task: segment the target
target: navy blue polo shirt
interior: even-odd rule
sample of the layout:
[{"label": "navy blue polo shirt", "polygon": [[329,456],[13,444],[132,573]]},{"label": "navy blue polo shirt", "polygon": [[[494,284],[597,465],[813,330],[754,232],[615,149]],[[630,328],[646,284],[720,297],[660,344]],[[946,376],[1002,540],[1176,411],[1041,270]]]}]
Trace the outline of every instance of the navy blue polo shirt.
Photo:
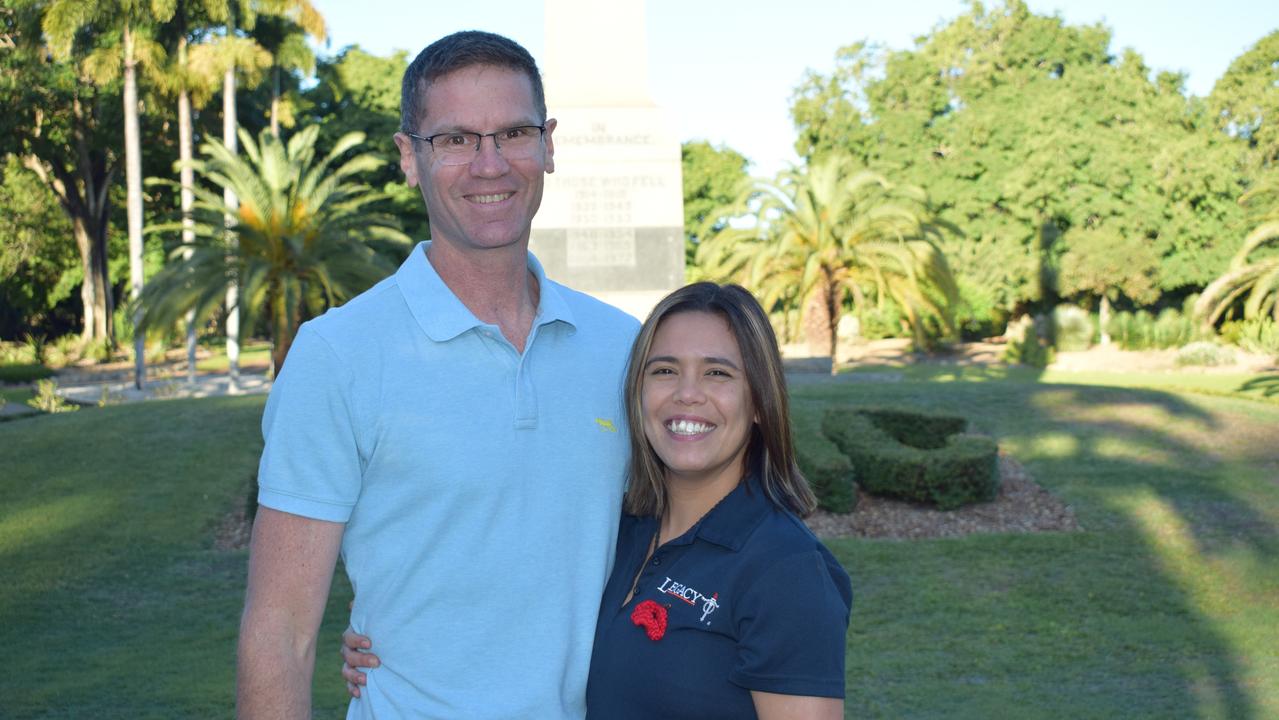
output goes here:
[{"label": "navy blue polo shirt", "polygon": [[[845,638],[852,597],[850,579],[839,563],[796,516],[770,502],[754,479],[743,482],[683,535],[662,545],[640,571],[658,524],[657,518],[623,515],[618,538],[616,560],[602,599],[586,696],[589,717],[609,720],[637,718],[755,718],[750,690],[793,695],[844,697]],[[638,570],[640,574],[635,597],[622,605]]]}]

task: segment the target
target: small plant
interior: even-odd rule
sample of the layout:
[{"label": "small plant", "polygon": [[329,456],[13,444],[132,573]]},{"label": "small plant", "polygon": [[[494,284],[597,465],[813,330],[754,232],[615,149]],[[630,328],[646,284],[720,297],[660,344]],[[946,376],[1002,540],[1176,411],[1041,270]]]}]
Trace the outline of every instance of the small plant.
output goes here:
[{"label": "small plant", "polygon": [[124,401],[124,397],[122,393],[114,393],[110,390],[110,386],[104,384],[101,388],[100,395],[96,405],[101,408],[120,404]]},{"label": "small plant", "polygon": [[1058,306],[1053,310],[1052,320],[1055,332],[1056,348],[1061,351],[1080,351],[1087,350],[1092,345],[1094,333],[1094,327],[1090,313],[1074,305],[1063,304]]},{"label": "small plant", "polygon": [[46,413],[57,413],[78,411],[79,406],[68,402],[62,397],[57,394],[57,384],[55,380],[49,379],[37,381],[36,395],[26,402],[29,406]]},{"label": "small plant", "polygon": [[1014,363],[1040,368],[1047,367],[1053,360],[1053,349],[1041,340],[1033,319],[1025,315],[1010,322],[1006,334],[1008,339],[1003,358],[1005,362]]},{"label": "small plant", "polygon": [[27,333],[24,337],[24,343],[33,363],[38,364],[44,364],[48,347],[48,342],[46,336],[39,334]]},{"label": "small plant", "polygon": [[1279,358],[1279,323],[1269,317],[1231,321],[1222,325],[1220,334],[1223,342],[1237,346],[1245,351]]},{"label": "small plant", "polygon": [[1179,367],[1193,366],[1204,367],[1213,367],[1236,364],[1236,354],[1228,347],[1207,341],[1197,341],[1186,345],[1179,349],[1174,360],[1174,364]]}]

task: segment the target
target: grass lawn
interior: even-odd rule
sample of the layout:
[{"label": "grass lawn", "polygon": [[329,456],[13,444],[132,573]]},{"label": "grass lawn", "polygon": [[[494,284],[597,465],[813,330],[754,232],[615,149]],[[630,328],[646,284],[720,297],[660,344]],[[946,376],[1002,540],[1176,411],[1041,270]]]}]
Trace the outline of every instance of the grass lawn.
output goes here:
[{"label": "grass lawn", "polygon": [[[1276,404],[1213,395],[1037,382],[1015,377],[906,378],[894,384],[856,378],[795,386],[795,410],[801,424],[811,424],[830,403],[869,403],[913,406],[962,413],[1024,463],[1034,478],[1074,506],[1084,532],[926,541],[836,540],[829,543],[853,576],[856,597],[848,643],[848,717],[919,718],[1081,718],[1178,717],[1263,719],[1279,716],[1279,408]],[[0,423],[0,570],[0,643],[22,650],[22,670],[0,678],[5,718],[228,718],[233,703],[234,643],[243,591],[246,553],[214,550],[212,536],[220,518],[243,500],[259,449],[260,396],[118,406]],[[318,653],[316,717],[340,717],[345,702],[335,654],[351,590],[341,578],[334,587]]]},{"label": "grass lawn", "polygon": [[[271,345],[267,343],[255,343],[242,347],[239,358],[240,365],[245,368],[254,367],[269,367],[271,360]],[[228,369],[229,363],[224,346],[219,346],[214,349],[214,354],[196,362],[197,371],[224,371]]]},{"label": "grass lawn", "polygon": [[34,396],[34,392],[30,386],[22,385],[0,385],[0,398],[2,398],[8,403],[19,405],[24,405],[26,401]]}]

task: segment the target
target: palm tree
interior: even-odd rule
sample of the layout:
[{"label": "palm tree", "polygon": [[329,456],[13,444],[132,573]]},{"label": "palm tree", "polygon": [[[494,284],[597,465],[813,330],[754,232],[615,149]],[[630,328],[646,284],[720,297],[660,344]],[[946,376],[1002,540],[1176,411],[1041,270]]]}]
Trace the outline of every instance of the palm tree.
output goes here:
[{"label": "palm tree", "polygon": [[855,170],[849,157],[830,156],[806,168],[783,173],[777,182],[756,182],[743,191],[733,206],[712,214],[708,221],[753,214],[758,222],[751,228],[727,226],[707,234],[696,255],[707,276],[735,280],[758,293],[765,308],[799,309],[809,325],[819,329],[833,358],[837,339],[837,327],[845,299],[850,295],[859,314],[866,309],[868,289],[881,305],[890,299],[899,306],[918,344],[924,347],[935,334],[954,335],[953,308],[959,298],[956,284],[938,244],[942,225],[932,218],[922,189],[895,185],[876,173]]},{"label": "palm tree", "polygon": [[[193,110],[203,108],[211,98],[219,73],[212,69],[211,47],[206,43],[192,43],[193,39],[205,36],[215,23],[225,23],[229,13],[227,0],[182,0],[176,4],[173,19],[166,27],[173,42],[170,65],[154,80],[162,89],[177,96],[178,114],[180,199],[183,225],[182,242],[186,247],[195,244],[194,221],[191,214],[194,203],[193,142]],[[189,313],[186,324],[187,374],[189,383],[195,381],[196,325],[194,314]]]},{"label": "palm tree", "polygon": [[270,75],[271,88],[270,127],[273,134],[279,137],[282,106],[282,78],[285,72],[298,70],[308,74],[313,73],[315,68],[315,57],[306,40],[307,36],[322,42],[327,38],[324,18],[309,0],[259,0],[257,18],[252,34],[257,43],[269,53],[271,58]]},{"label": "palm tree", "polygon": [[[169,328],[192,309],[201,318],[217,310],[230,283],[237,283],[246,314],[266,311],[273,342],[272,360],[275,373],[282,367],[297,328],[305,318],[340,303],[387,275],[395,267],[378,248],[407,246],[409,239],[399,230],[397,220],[372,208],[384,195],[355,179],[358,174],[381,167],[381,159],[369,152],[342,161],[342,156],[365,140],[361,132],[343,136],[328,155],[317,161],[315,147],[319,126],[311,126],[294,135],[286,144],[265,130],[256,142],[241,130],[244,158],[215,141],[202,144],[203,159],[193,164],[199,176],[240,199],[233,210],[219,192],[197,185],[194,216],[196,241],[188,256],[180,246],[144,291],[141,305],[149,328]],[[234,212],[237,242],[228,242],[224,217]],[[180,222],[159,229],[180,231]]]},{"label": "palm tree", "polygon": [[1269,317],[1279,323],[1279,253],[1273,252],[1279,249],[1279,176],[1272,176],[1267,183],[1260,185],[1242,196],[1240,200],[1242,204],[1264,203],[1266,207],[1258,216],[1258,225],[1245,237],[1239,250],[1232,259],[1226,272],[1208,285],[1194,305],[1193,315],[1208,327],[1213,326],[1238,300],[1243,299],[1243,313],[1245,319]]},{"label": "palm tree", "polygon": [[[87,27],[97,30],[96,35],[112,38],[119,32],[118,44],[109,39],[96,46],[84,61],[85,70],[97,83],[107,83],[122,75],[123,89],[124,132],[131,299],[136,302],[143,288],[143,207],[137,76],[138,65],[156,65],[164,53],[147,32],[154,22],[166,22],[174,13],[173,5],[167,2],[126,0],[87,2],[80,0],[52,0],[46,9],[42,24],[55,56],[65,59],[71,55],[77,39]],[[141,389],[145,374],[144,333],[138,324],[141,318],[134,316],[135,371],[134,384]]]}]

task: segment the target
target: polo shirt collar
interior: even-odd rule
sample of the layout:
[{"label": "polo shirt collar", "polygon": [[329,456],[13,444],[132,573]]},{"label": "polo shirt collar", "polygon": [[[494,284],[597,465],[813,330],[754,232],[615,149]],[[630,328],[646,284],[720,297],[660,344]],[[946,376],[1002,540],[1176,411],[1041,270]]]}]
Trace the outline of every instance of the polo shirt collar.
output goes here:
[{"label": "polo shirt collar", "polygon": [[689,541],[694,537],[719,545],[734,552],[739,551],[749,536],[774,507],[753,473],[748,476],[703,517],[686,535]]},{"label": "polo shirt collar", "polygon": [[[423,241],[416,246],[395,274],[397,284],[415,320],[430,339],[436,342],[443,342],[453,339],[469,330],[486,326],[457,297],[448,287],[431,264],[426,254],[431,241]],[[534,326],[560,321],[576,328],[574,317],[558,287],[549,282],[541,265],[532,253],[528,253],[528,267],[537,280],[540,292],[539,306]]]}]

